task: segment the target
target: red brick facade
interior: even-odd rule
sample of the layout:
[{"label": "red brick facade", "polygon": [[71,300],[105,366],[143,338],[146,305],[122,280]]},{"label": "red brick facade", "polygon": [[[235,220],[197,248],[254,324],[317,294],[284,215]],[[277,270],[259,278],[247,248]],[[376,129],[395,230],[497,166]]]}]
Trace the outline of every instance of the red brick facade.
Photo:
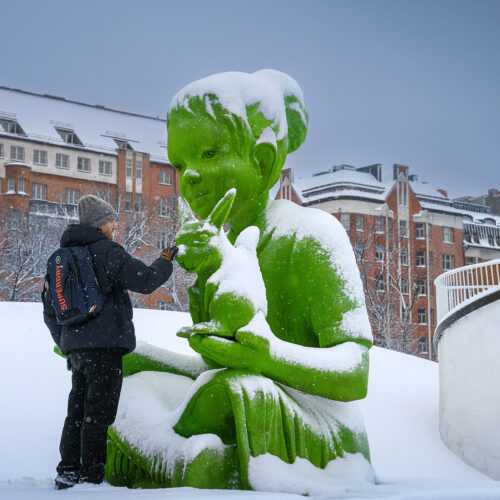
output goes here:
[{"label": "red brick facade", "polygon": [[[331,214],[344,224],[356,255],[367,297],[367,304],[376,343],[380,340],[376,320],[371,313],[368,297],[377,286],[376,294],[371,295],[387,301],[393,301],[395,310],[402,300],[409,309],[409,323],[410,348],[412,353],[428,359],[437,359],[431,345],[436,323],[436,302],[434,284],[435,278],[447,270],[443,264],[456,268],[464,265],[463,230],[453,226],[453,216],[430,215],[423,209],[408,180],[408,167],[398,166],[399,177],[385,195],[385,203],[372,203],[373,207],[385,205],[384,211],[377,216],[366,212],[366,206],[359,202],[359,210],[353,209],[353,194],[345,196],[345,206],[350,207],[348,211],[343,207],[342,194],[338,194],[336,202],[339,209]],[[282,174],[280,186],[275,199],[284,198],[303,205],[293,183],[293,176],[289,169],[285,169]],[[376,217],[383,217],[384,231],[376,230]],[[384,252],[384,263],[377,259],[377,251]],[[324,209],[320,202],[308,206]]]},{"label": "red brick facade", "polygon": [[[73,178],[69,172],[62,171],[58,174],[33,171],[29,163],[14,161],[5,163],[5,178],[1,178],[0,201],[0,214],[8,218],[14,211],[19,212],[19,221],[28,220],[22,217],[35,215],[30,204],[33,193],[33,183],[45,186],[45,197],[39,203],[56,204],[67,207],[72,220],[75,221],[76,213],[75,199],[68,203],[66,189],[78,190],[79,195],[106,193],[111,204],[119,210],[117,241],[122,244],[126,236],[127,224],[130,224],[131,214],[135,214],[138,195],[137,159],[140,155],[142,159],[142,173],[139,177],[142,186],[140,194],[142,195],[140,212],[148,212],[148,229],[169,234],[169,241],[173,242],[177,220],[175,208],[178,194],[178,178],[175,171],[170,164],[150,161],[150,155],[118,148],[116,152],[116,162],[113,166],[116,170],[116,183]],[[150,295],[141,297],[140,303],[145,307],[157,308],[159,303],[172,304],[173,298],[169,292],[162,288]],[[134,257],[143,258],[149,260],[160,253],[161,239],[150,234],[149,238],[159,248],[143,247],[134,252]],[[167,217],[159,214],[159,198],[168,199],[172,210]],[[133,159],[132,177],[127,180],[126,169],[127,156]],[[171,184],[159,184],[159,171],[166,172]],[[130,198],[131,206],[127,208],[125,202],[126,192],[131,193]],[[9,179],[15,179],[14,190],[9,191]],[[98,168],[95,164],[91,168]]]}]

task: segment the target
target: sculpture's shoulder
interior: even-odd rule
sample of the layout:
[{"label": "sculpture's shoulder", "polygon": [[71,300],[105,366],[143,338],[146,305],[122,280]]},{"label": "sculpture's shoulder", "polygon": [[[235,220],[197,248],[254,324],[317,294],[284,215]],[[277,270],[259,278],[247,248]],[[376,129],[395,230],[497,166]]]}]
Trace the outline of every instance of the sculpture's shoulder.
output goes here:
[{"label": "sculpture's shoulder", "polygon": [[345,230],[338,220],[331,214],[314,208],[302,207],[288,200],[276,200],[269,203],[266,209],[264,236],[267,234],[271,241],[278,242],[283,239],[291,241],[291,251],[295,257],[291,258],[292,266],[294,261],[304,268],[317,268],[318,281],[324,280],[327,287],[332,274],[338,276],[344,284],[344,290],[349,297],[359,303],[363,303],[364,297],[362,285],[352,246]]},{"label": "sculpture's shoulder", "polygon": [[298,241],[307,238],[311,238],[318,242],[321,246],[328,248],[337,241],[342,245],[346,243],[350,246],[348,236],[339,221],[333,216],[322,210],[300,206],[288,200],[277,200],[269,202],[265,214],[266,225],[265,232],[272,233],[273,238],[292,237]]}]

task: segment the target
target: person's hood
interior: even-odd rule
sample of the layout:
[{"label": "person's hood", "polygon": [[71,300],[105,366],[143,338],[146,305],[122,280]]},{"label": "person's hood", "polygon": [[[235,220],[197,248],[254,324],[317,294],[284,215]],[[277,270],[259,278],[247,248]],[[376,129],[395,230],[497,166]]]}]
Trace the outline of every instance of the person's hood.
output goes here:
[{"label": "person's hood", "polygon": [[62,235],[60,242],[61,247],[82,246],[89,245],[97,241],[102,240],[107,238],[100,230],[91,226],[82,224],[70,224]]}]

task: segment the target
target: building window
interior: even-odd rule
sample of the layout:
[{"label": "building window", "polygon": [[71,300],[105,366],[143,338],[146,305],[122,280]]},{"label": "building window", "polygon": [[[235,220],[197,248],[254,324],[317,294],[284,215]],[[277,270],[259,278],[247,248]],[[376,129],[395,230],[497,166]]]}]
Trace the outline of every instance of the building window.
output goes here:
[{"label": "building window", "polygon": [[432,307],[430,310],[430,321],[432,326],[436,325],[435,324],[435,311]]},{"label": "building window", "polygon": [[158,249],[162,250],[168,247],[169,245],[169,237],[168,233],[164,233],[159,235],[158,244]]},{"label": "building window", "polygon": [[33,183],[32,186],[32,198],[36,200],[44,200],[44,202],[47,198],[47,185],[43,184]]},{"label": "building window", "polygon": [[385,221],[383,216],[376,216],[375,219],[375,232],[378,233],[384,233],[385,231]]},{"label": "building window", "polygon": [[172,310],[172,304],[168,302],[164,301],[158,301],[157,304],[157,309],[160,310],[168,311]]},{"label": "building window", "polygon": [[58,168],[69,169],[69,155],[60,153],[56,153],[56,161],[55,166]]},{"label": "building window", "polygon": [[407,295],[409,294],[409,283],[408,278],[403,277],[402,279],[401,277],[401,293]]},{"label": "building window", "polygon": [[363,231],[364,229],[364,218],[362,214],[356,214],[356,231]]},{"label": "building window", "polygon": [[136,158],[136,179],[141,180],[142,178],[142,157],[139,155],[137,155]]},{"label": "building window", "polygon": [[0,158],[3,158],[4,156],[4,147],[2,143],[0,143]]},{"label": "building window", "polygon": [[494,246],[494,237],[492,235],[488,235],[488,243],[490,246]]},{"label": "building window", "polygon": [[66,203],[68,204],[75,205],[77,204],[80,197],[80,191],[76,189],[66,188]]},{"label": "building window", "polygon": [[170,172],[160,170],[159,173],[159,184],[164,185],[170,185],[171,183],[171,176]]},{"label": "building window", "polygon": [[453,235],[453,228],[444,226],[442,228],[442,242],[451,243],[453,243],[454,240]]},{"label": "building window", "polygon": [[425,239],[425,224],[423,223],[416,223],[415,228],[416,239]]},{"label": "building window", "polygon": [[77,168],[78,171],[83,172],[89,173],[90,171],[90,158],[78,157]]},{"label": "building window", "polygon": [[426,310],[425,308],[418,308],[417,315],[417,323],[420,324],[425,324],[427,323],[427,319]]},{"label": "building window", "polygon": [[350,230],[350,214],[346,213],[341,213],[340,216],[340,221],[345,230],[348,231]]},{"label": "building window", "polygon": [[142,195],[138,193],[136,193],[135,196],[135,212],[136,212],[140,213],[142,210]]},{"label": "building window", "polygon": [[434,297],[434,287],[433,280],[429,280],[429,293],[430,297]]},{"label": "building window", "polygon": [[108,192],[97,192],[96,195],[101,199],[107,202],[108,203],[110,203],[110,193]]},{"label": "building window", "polygon": [[417,295],[421,296],[425,296],[426,294],[426,283],[424,279],[417,279]]},{"label": "building window", "polygon": [[8,192],[16,192],[16,179],[14,178],[8,178],[7,184],[7,188]]},{"label": "building window", "polygon": [[8,225],[9,229],[15,230],[19,229],[20,225],[20,212],[17,210],[11,210],[10,213],[8,221]]},{"label": "building window", "polygon": [[33,150],[33,162],[34,164],[43,165],[47,165],[47,152],[42,150],[35,150],[37,149]]},{"label": "building window", "polygon": [[23,178],[19,178],[18,181],[18,192],[21,193],[25,193],[26,187],[26,180]]},{"label": "building window", "polygon": [[472,265],[476,262],[474,262],[474,257],[466,257],[465,259],[466,265]]},{"label": "building window", "polygon": [[128,178],[132,178],[133,176],[133,162],[132,158],[127,158],[126,161],[126,177]]},{"label": "building window", "polygon": [[425,267],[425,250],[417,250],[416,253],[416,265],[419,267]]},{"label": "building window", "polygon": [[406,220],[400,220],[399,223],[399,233],[401,238],[406,238],[408,237],[407,222]]},{"label": "building window", "polygon": [[15,120],[0,119],[0,123],[3,127],[5,132],[18,135],[26,135],[24,131],[18,122]]},{"label": "building window", "polygon": [[11,160],[22,161],[24,161],[25,155],[24,157],[25,151],[23,147],[15,146],[11,146],[10,151],[10,156]]},{"label": "building window", "polygon": [[172,210],[172,203],[171,199],[167,198],[161,198],[161,196],[158,200],[158,214],[161,216],[171,216],[173,215]]},{"label": "building window", "polygon": [[64,142],[68,144],[83,146],[82,142],[73,130],[69,129],[59,128],[55,127],[56,130],[61,137]]},{"label": "building window", "polygon": [[453,255],[443,254],[442,257],[442,266],[443,270],[450,270],[454,268],[454,257]]},{"label": "building window", "polygon": [[375,258],[377,262],[383,262],[384,258],[384,246],[382,245],[376,245]]},{"label": "building window", "polygon": [[377,292],[381,292],[385,291],[385,283],[384,274],[382,273],[378,274],[377,273],[376,282],[376,290]]},{"label": "building window", "polygon": [[132,193],[130,192],[126,192],[125,195],[125,210],[128,211],[132,211]]},{"label": "building window", "polygon": [[408,265],[408,258],[407,249],[403,248],[400,251],[400,261],[401,265]]},{"label": "building window", "polygon": [[99,174],[104,175],[110,176],[112,174],[112,170],[111,163],[112,162],[108,161],[99,160]]},{"label": "building window", "polygon": [[133,150],[133,148],[127,140],[123,139],[121,139],[113,138],[113,139],[118,147],[120,149]]},{"label": "building window", "polygon": [[428,347],[427,338],[425,337],[420,337],[418,342],[418,346],[419,354],[428,354]]},{"label": "building window", "polygon": [[427,224],[427,236],[428,240],[432,240],[432,226],[431,224]]}]

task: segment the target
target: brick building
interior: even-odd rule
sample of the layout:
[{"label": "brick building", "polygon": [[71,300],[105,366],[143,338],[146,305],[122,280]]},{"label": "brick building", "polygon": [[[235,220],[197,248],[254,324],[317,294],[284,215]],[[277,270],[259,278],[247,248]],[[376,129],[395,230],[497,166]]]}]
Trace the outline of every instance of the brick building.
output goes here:
[{"label": "brick building", "polygon": [[321,209],[337,217],[349,234],[355,253],[365,289],[365,295],[376,342],[387,347],[403,350],[431,359],[436,359],[431,342],[436,324],[436,302],[433,283],[436,277],[446,271],[464,265],[500,257],[500,217],[492,215],[488,207],[467,202],[450,200],[445,191],[435,189],[427,183],[419,181],[416,175],[410,175],[408,166],[394,165],[392,182],[382,182],[382,165],[376,164],[358,168],[347,165],[339,165],[304,179],[295,178],[291,169],[284,169],[276,198],[285,198],[301,205]]},{"label": "brick building", "polygon": [[[119,214],[120,231],[117,239],[125,248],[138,257],[149,261],[160,249],[173,242],[176,220],[177,174],[167,160],[165,120],[157,118],[108,109],[103,106],[86,104],[46,95],[42,95],[0,87],[0,218],[7,222],[1,235],[5,251],[7,237],[10,233],[28,227],[42,233],[55,225],[62,227],[77,220],[76,205],[80,196],[87,194],[96,194],[115,206]],[[149,296],[143,298],[141,304],[148,307],[168,309],[173,307],[172,290],[162,288]],[[16,257],[11,249],[8,262]],[[0,261],[0,279],[3,265]],[[37,298],[34,294],[26,299]]]}]

